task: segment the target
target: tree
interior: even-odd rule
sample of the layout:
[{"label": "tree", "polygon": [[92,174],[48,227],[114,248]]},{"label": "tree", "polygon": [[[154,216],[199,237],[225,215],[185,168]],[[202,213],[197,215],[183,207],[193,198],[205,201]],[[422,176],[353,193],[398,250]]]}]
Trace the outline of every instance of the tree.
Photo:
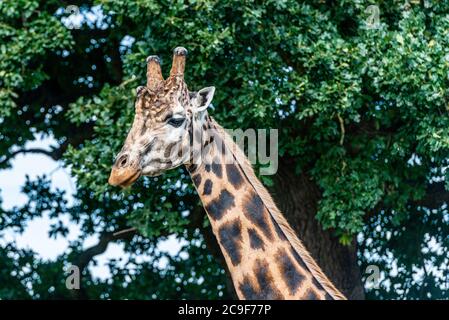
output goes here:
[{"label": "tree", "polygon": [[[380,288],[367,291],[367,298],[447,298],[448,274],[447,155],[449,147],[448,93],[449,77],[449,4],[442,1],[379,1],[380,23],[370,24],[369,1],[248,1],[236,3],[228,1],[73,1],[85,18],[79,29],[68,29],[67,13],[60,1],[0,1],[0,97],[1,149],[0,168],[7,168],[18,153],[38,152],[62,161],[77,181],[76,202],[68,206],[61,191],[51,192],[47,176],[27,183],[23,188],[30,200],[24,207],[1,211],[0,229],[23,231],[28,221],[47,213],[56,220],[64,214],[82,227],[82,238],[70,244],[70,251],[53,262],[41,261],[32,252],[15,249],[13,242],[1,248],[1,281],[6,284],[0,292],[1,297],[62,298],[216,298],[233,296],[233,289],[223,268],[223,259],[184,168],[157,178],[143,178],[130,190],[119,190],[106,184],[113,158],[132,122],[135,87],[144,83],[145,59],[148,54],[160,54],[165,72],[169,69],[171,50],[180,44],[190,49],[185,79],[192,91],[211,84],[217,87],[212,115],[227,128],[279,128],[279,171],[275,176],[263,178],[285,215],[325,272],[349,298],[364,298],[362,279],[367,265],[378,265],[382,275]],[[107,281],[92,278],[86,266],[113,241],[121,241],[130,255],[125,267],[111,260],[112,278]],[[79,265],[83,275],[82,291],[68,292],[61,269],[71,263]],[[173,234],[186,242],[179,255],[162,257],[155,249],[157,242]],[[52,150],[24,149],[25,145],[36,134],[53,135],[59,145]],[[99,244],[86,250],[82,249],[82,240],[92,234],[100,234]],[[50,236],[67,234],[66,226],[60,221],[55,223]],[[152,254],[151,262],[139,263],[135,260],[143,251]],[[157,267],[161,258],[168,260],[165,268]]]}]

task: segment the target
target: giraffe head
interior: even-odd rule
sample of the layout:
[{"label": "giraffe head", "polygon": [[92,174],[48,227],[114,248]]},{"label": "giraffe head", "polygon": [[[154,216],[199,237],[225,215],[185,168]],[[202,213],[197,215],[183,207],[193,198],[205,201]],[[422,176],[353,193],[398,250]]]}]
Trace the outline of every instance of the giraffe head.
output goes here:
[{"label": "giraffe head", "polygon": [[174,50],[173,62],[169,77],[164,80],[162,75],[159,57],[150,55],[147,59],[147,81],[146,86],[139,86],[136,93],[135,112],[134,121],[122,148],[115,160],[109,179],[111,185],[126,187],[132,184],[142,175],[155,176],[189,161],[192,157],[192,146],[195,127],[201,127],[207,113],[206,109],[210,104],[214,94],[215,88],[209,87],[202,89],[197,92],[189,92],[184,81],[184,72],[187,49],[179,47]]}]

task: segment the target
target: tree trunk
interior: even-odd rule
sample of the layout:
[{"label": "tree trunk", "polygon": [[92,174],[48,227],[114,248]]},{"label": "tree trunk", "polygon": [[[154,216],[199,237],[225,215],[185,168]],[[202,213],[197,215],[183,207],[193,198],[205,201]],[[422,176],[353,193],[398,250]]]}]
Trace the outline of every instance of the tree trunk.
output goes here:
[{"label": "tree trunk", "polygon": [[277,205],[297,234],[323,271],[339,290],[349,299],[364,299],[364,292],[361,277],[361,273],[357,261],[357,247],[355,238],[350,246],[344,246],[339,243],[337,238],[333,236],[331,230],[323,230],[315,217],[317,212],[318,202],[321,197],[321,193],[316,185],[309,177],[304,174],[298,176],[294,174],[294,164],[290,163],[284,163],[281,159],[278,171],[274,178],[274,186],[270,191]]}]

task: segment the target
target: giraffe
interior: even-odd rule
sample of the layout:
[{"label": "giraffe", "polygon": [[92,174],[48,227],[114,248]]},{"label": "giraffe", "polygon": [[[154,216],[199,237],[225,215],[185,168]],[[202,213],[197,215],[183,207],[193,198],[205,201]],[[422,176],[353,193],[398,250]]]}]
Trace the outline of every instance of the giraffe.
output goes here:
[{"label": "giraffe", "polygon": [[[160,65],[160,58],[151,55],[147,59],[147,86],[139,86],[136,91],[135,114],[133,123],[122,148],[114,162],[108,182],[114,186],[129,187],[141,176],[157,176],[170,169],[184,165],[188,171],[210,221],[213,233],[217,238],[239,299],[255,299],[259,300],[286,299],[316,300],[329,299],[341,300],[346,299],[326,277],[287,222],[268,192],[256,176],[247,158],[226,132],[207,112],[215,91],[215,87],[207,87],[195,92],[189,92],[184,77],[187,49],[178,46],[174,51],[172,66],[169,77],[164,80]],[[199,151],[193,145],[200,145]]]}]

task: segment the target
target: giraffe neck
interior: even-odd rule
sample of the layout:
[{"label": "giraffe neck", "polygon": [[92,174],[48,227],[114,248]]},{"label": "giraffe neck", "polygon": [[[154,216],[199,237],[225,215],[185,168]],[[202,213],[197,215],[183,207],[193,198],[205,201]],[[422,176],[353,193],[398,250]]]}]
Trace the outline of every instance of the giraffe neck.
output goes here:
[{"label": "giraffe neck", "polygon": [[[202,127],[202,144],[206,146],[201,162],[189,165],[187,167],[210,221],[214,235],[216,236],[232,278],[239,299],[345,299],[320,270],[298,239],[275,205],[267,191],[256,177],[243,154],[219,125],[207,115],[206,125]],[[236,160],[230,163],[229,156]]]}]

